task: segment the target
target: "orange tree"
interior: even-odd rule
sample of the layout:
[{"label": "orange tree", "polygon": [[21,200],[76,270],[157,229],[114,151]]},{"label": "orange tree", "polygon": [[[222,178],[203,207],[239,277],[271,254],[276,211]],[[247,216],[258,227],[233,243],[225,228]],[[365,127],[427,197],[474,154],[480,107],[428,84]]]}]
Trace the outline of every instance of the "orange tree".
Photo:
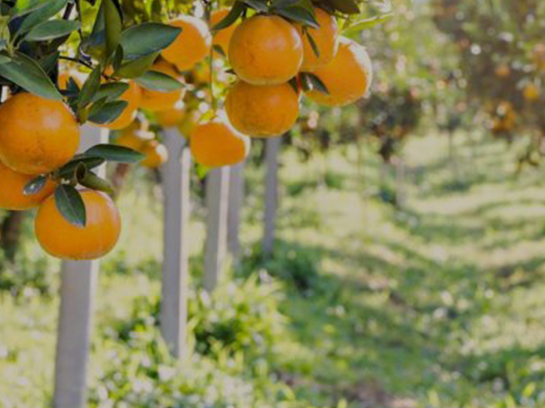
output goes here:
[{"label": "orange tree", "polygon": [[[156,57],[177,38],[180,29],[159,23],[128,24],[124,19],[120,3],[116,0],[91,1],[47,0],[0,1],[0,82],[5,100],[0,107],[0,159],[2,171],[2,184],[14,187],[3,192],[0,198],[0,207],[9,210],[22,210],[40,206],[35,229],[38,240],[45,250],[55,256],[72,259],[90,259],[102,256],[114,247],[119,234],[119,216],[113,203],[106,193],[111,191],[110,184],[95,173],[95,169],[106,161],[129,162],[139,161],[141,155],[130,149],[104,143],[76,155],[80,139],[80,125],[90,121],[98,126],[115,127],[117,121],[129,122],[136,109],[139,92],[135,84],[154,91],[177,90],[182,85],[170,76],[150,69]],[[60,64],[67,61],[80,66],[87,75],[85,81],[59,73]],[[59,229],[63,231],[62,242],[57,242]]]},{"label": "orange tree", "polygon": [[543,84],[545,71],[545,43],[541,24],[545,16],[544,3],[537,0],[527,0],[516,2],[476,2],[460,0],[435,0],[435,21],[438,27],[450,36],[459,50],[461,68],[467,81],[467,93],[473,103],[477,103],[488,118],[487,127],[494,136],[509,140],[526,135],[532,136],[528,150],[521,158],[521,163],[537,164],[543,154],[541,145],[545,129]]}]

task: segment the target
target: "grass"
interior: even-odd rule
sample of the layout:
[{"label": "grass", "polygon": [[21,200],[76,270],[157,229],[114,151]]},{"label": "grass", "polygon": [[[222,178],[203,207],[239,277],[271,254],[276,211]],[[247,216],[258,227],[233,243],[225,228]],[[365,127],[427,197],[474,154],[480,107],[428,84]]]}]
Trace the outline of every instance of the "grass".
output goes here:
[{"label": "grass", "polygon": [[[291,391],[282,388],[282,404],[291,399],[298,404],[289,407],[478,408],[540,407],[545,405],[545,282],[544,227],[539,221],[545,213],[545,188],[539,170],[524,170],[517,178],[514,173],[517,144],[510,150],[503,144],[460,133],[456,139],[459,174],[455,176],[448,158],[448,138],[434,135],[412,139],[405,148],[407,203],[400,209],[380,199],[379,163],[365,145],[363,163],[359,166],[355,150],[344,157],[335,152],[302,165],[289,150],[283,157],[281,171],[283,197],[279,217],[279,243],[274,259],[266,261],[251,252],[260,236],[262,173],[253,169],[249,174],[250,192],[242,237],[247,257],[237,276],[255,275],[264,269],[283,285],[278,307],[287,318],[286,333],[274,340],[273,354],[247,361],[239,371],[221,368],[245,386],[269,390],[262,400],[276,401],[276,387],[287,383]],[[144,185],[130,190],[122,199],[126,227],[119,249],[105,260],[99,286],[91,372],[93,387],[108,368],[111,349],[126,347],[103,340],[113,323],[130,319],[136,297],[156,297],[159,290],[158,271],[160,255],[161,213],[157,192]],[[0,298],[0,407],[45,406],[50,396],[57,298],[31,294],[15,299],[3,293]],[[204,236],[202,209],[197,201],[191,252],[194,269],[198,269]],[[222,368],[224,356],[218,354],[202,364]],[[24,251],[35,255],[35,243],[27,242]],[[267,363],[266,375],[259,374],[256,365]],[[58,276],[52,275],[53,285],[58,285]]]}]

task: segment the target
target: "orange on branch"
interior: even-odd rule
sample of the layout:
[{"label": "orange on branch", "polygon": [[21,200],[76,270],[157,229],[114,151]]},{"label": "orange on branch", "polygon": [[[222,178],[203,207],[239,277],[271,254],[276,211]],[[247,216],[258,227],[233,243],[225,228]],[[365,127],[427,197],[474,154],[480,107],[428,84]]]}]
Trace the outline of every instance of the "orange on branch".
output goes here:
[{"label": "orange on branch", "polygon": [[116,143],[120,146],[126,147],[136,151],[140,151],[144,143],[144,141],[136,134],[136,130],[123,131],[117,138]]},{"label": "orange on branch", "polygon": [[[213,33],[213,45],[218,46],[222,49],[225,55],[229,55],[229,47],[232,36],[239,24],[235,23],[226,28],[217,31]],[[211,28],[212,28],[223,20],[229,13],[229,9],[221,9],[212,12],[210,18],[210,24]]]},{"label": "orange on branch", "polygon": [[141,103],[142,95],[142,90],[135,82],[131,81],[128,84],[129,88],[123,93],[119,100],[128,102],[128,104],[121,114],[112,122],[100,126],[113,130],[120,130],[126,128],[134,121],[139,107]]},{"label": "orange on branch", "polygon": [[371,85],[373,73],[371,61],[364,47],[349,39],[341,37],[339,43],[339,49],[337,54],[333,61],[323,67],[317,69],[314,73],[324,84],[328,91],[328,94],[315,90],[308,92],[308,96],[317,103],[328,106],[344,106],[355,102],[366,95]]},{"label": "orange on branch", "polygon": [[169,24],[173,26],[181,28],[182,30],[174,42],[161,53],[162,57],[171,63],[177,66],[180,71],[186,71],[191,69],[198,63],[202,61],[209,55],[212,43],[212,37],[206,23],[201,19],[191,16],[183,16]]},{"label": "orange on branch", "polygon": [[86,227],[78,227],[67,221],[59,211],[56,205],[54,196],[50,196],[40,207],[35,220],[35,234],[42,248],[52,256],[63,259],[76,260],[90,260],[99,258],[110,252],[115,246],[118,241],[121,229],[121,221],[119,213],[112,199],[104,193],[91,190],[80,191],[86,210]]},{"label": "orange on branch", "polygon": [[0,208],[15,211],[27,210],[38,206],[49,196],[54,192],[56,185],[53,181],[48,180],[43,188],[37,194],[27,195],[24,194],[24,189],[34,178],[34,176],[21,174],[12,170],[0,162]]},{"label": "orange on branch", "polygon": [[225,102],[225,109],[231,123],[238,131],[253,137],[270,137],[279,136],[291,129],[295,124],[299,114],[299,96],[289,83],[277,85],[257,86],[249,84],[243,81],[237,81],[228,92]]},{"label": "orange on branch", "polygon": [[244,161],[249,153],[250,145],[250,138],[236,131],[226,120],[220,119],[214,119],[212,121],[198,125],[195,129],[190,139],[190,148],[195,161],[200,164],[209,167],[219,167],[233,165]]},{"label": "orange on branch", "polygon": [[[182,99],[185,94],[185,89],[183,88],[174,91],[164,92],[142,88],[142,92],[140,104],[140,107],[155,112],[171,109]],[[178,72],[174,66],[166,61],[160,60],[154,64],[151,70],[163,73],[172,77],[183,83],[183,77]]]},{"label": "orange on branch", "polygon": [[75,117],[68,107],[60,101],[49,100],[29,93],[20,93],[10,98],[0,106],[0,160],[9,167],[20,173],[32,175],[37,175],[49,173],[59,168],[72,159],[78,148],[80,139],[80,129]]},{"label": "orange on branch", "polygon": [[[303,41],[304,53],[304,58],[301,71],[310,72],[331,62],[336,55],[338,50],[338,45],[339,31],[337,22],[334,16],[329,14],[321,8],[314,7],[315,16],[320,28],[305,27],[301,24],[297,25],[300,34]],[[318,55],[315,51],[308,36],[312,37],[318,51]]]},{"label": "orange on branch", "polygon": [[146,167],[152,169],[158,168],[162,165],[167,162],[168,158],[168,152],[165,146],[154,140],[151,140],[144,143],[140,150],[141,153],[145,155],[145,157],[140,163],[141,166]]},{"label": "orange on branch", "polygon": [[230,41],[229,57],[232,68],[239,77],[246,82],[256,85],[272,85],[284,83],[296,76],[300,69],[303,61],[303,42],[296,28],[291,24],[279,16],[257,15],[243,21],[236,29]]},{"label": "orange on branch", "polygon": [[172,127],[177,125],[181,123],[185,117],[185,108],[183,104],[178,104],[180,105],[171,109],[157,112],[156,115],[156,119],[158,124],[163,127]]}]

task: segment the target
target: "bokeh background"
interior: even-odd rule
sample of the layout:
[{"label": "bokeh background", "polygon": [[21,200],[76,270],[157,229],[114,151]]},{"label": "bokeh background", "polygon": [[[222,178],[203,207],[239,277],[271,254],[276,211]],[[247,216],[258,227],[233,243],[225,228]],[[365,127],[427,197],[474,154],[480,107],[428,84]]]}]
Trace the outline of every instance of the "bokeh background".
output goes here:
[{"label": "bokeh background", "polygon": [[[280,199],[277,240],[272,257],[262,256],[264,176],[264,145],[256,142],[245,171],[246,194],[241,235],[244,257],[213,296],[201,290],[205,230],[204,183],[197,173],[192,174],[190,341],[193,353],[182,365],[169,356],[158,330],[163,211],[159,172],[133,167],[119,200],[125,226],[119,247],[102,262],[92,343],[90,406],[100,408],[230,407],[437,408],[545,407],[545,254],[545,192],[541,166],[545,120],[545,2],[537,0],[396,0],[367,5],[389,16],[354,37],[367,46],[376,70],[371,97],[346,109],[324,110],[306,101],[300,123],[283,142],[280,158]],[[32,213],[24,217],[16,240],[4,233],[14,215],[1,211],[3,249],[0,253],[0,408],[47,407],[51,397],[58,304],[59,262],[45,256],[32,235]]]}]

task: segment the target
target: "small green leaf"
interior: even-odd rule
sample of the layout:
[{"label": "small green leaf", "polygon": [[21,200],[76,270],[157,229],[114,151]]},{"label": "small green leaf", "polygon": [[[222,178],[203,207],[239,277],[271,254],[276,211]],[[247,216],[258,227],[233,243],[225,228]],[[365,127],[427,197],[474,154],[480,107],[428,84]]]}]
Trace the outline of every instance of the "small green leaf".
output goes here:
[{"label": "small green leaf", "polygon": [[79,95],[78,100],[78,108],[81,109],[85,108],[93,99],[98,91],[100,87],[100,81],[102,70],[102,66],[98,65],[91,73],[88,77],[83,86]]},{"label": "small green leaf", "polygon": [[129,85],[127,83],[119,82],[113,82],[111,83],[101,84],[92,101],[95,102],[106,97],[106,101],[112,101],[116,100],[120,97],[129,89]]},{"label": "small green leaf", "polygon": [[320,52],[318,46],[315,41],[313,37],[309,31],[307,30],[305,33],[308,40],[314,53],[317,57],[320,57]]},{"label": "small green leaf", "polygon": [[105,30],[105,37],[106,55],[108,59],[113,54],[121,40],[122,26],[122,17],[120,5],[117,0],[103,0],[102,6],[103,4],[102,10],[104,14]]},{"label": "small green leaf", "polygon": [[176,79],[168,75],[155,71],[148,71],[147,73],[140,77],[135,80],[136,83],[147,89],[153,90],[161,92],[168,92],[175,91],[182,88],[183,84]]},{"label": "small green leaf", "polygon": [[213,46],[213,50],[219,54],[223,57],[226,57],[225,51],[223,49],[219,44],[214,44]]},{"label": "small green leaf", "polygon": [[110,182],[98,176],[94,172],[86,171],[81,179],[78,180],[81,185],[88,188],[104,192],[108,194],[114,194],[114,188]]},{"label": "small green leaf", "polygon": [[369,18],[353,22],[343,30],[343,33],[358,32],[362,31],[384,23],[391,19],[393,17],[393,13],[387,13],[387,14],[376,16]]},{"label": "small green leaf", "polygon": [[31,93],[48,99],[61,100],[62,96],[48,76],[37,62],[31,58],[21,53],[16,53],[15,57],[10,61],[0,65],[0,76],[5,78]]},{"label": "small green leaf", "polygon": [[97,103],[92,105],[89,112],[88,120],[94,123],[99,124],[106,124],[110,123],[114,121],[121,115],[128,105],[127,101],[118,100],[116,101],[106,102],[104,97],[104,99],[102,99],[103,103]]},{"label": "small green leaf", "polygon": [[267,12],[268,8],[267,4],[259,0],[239,0],[243,3],[244,3],[259,12]]},{"label": "small green leaf", "polygon": [[80,28],[80,23],[76,21],[64,20],[51,20],[40,24],[31,29],[25,37],[25,41],[47,41],[68,35],[72,32]]},{"label": "small green leaf", "polygon": [[58,170],[58,174],[60,178],[67,179],[72,179],[75,175],[78,168],[82,165],[88,170],[95,168],[103,164],[106,161],[102,158],[94,157],[84,157],[80,156],[77,156],[68,163]]},{"label": "small green leaf", "polygon": [[111,161],[123,163],[133,163],[141,161],[145,156],[129,148],[117,145],[105,144],[100,144],[91,148],[83,154],[87,157],[96,157],[101,158],[107,161]]},{"label": "small green leaf", "polygon": [[87,222],[85,205],[80,193],[73,187],[69,185],[60,185],[55,191],[55,201],[57,209],[66,220],[77,227],[84,228]]},{"label": "small green leaf", "polygon": [[157,53],[169,46],[177,37],[181,31],[180,28],[158,23],[143,23],[129,28],[122,33],[120,43],[123,49],[124,60],[132,61],[148,55]]},{"label": "small green leaf", "polygon": [[314,74],[310,73],[302,73],[301,76],[303,80],[303,84],[308,86],[304,86],[306,91],[307,90],[315,90],[319,92],[324,93],[329,95],[329,92],[326,86],[320,78]]},{"label": "small green leaf", "polygon": [[218,31],[226,28],[230,26],[236,22],[242,15],[246,9],[246,6],[240,1],[236,1],[233,5],[226,17],[217,23],[212,29],[212,31]]},{"label": "small green leaf", "polygon": [[150,68],[158,57],[159,53],[154,53],[132,61],[122,63],[115,71],[115,76],[126,78],[135,78],[143,76]]},{"label": "small green leaf", "polygon": [[69,0],[49,0],[45,5],[27,15],[17,30],[16,34],[24,34],[37,25],[42,23],[48,20],[55,15],[66,6]]},{"label": "small green leaf", "polygon": [[42,175],[35,178],[28,183],[24,188],[24,195],[27,196],[33,195],[38,193],[43,190],[43,189],[47,183],[48,178],[47,177]]},{"label": "small green leaf", "polygon": [[295,6],[293,7],[282,8],[275,10],[278,14],[292,21],[300,23],[313,28],[319,28],[319,24],[316,19],[312,12],[303,7]]}]

